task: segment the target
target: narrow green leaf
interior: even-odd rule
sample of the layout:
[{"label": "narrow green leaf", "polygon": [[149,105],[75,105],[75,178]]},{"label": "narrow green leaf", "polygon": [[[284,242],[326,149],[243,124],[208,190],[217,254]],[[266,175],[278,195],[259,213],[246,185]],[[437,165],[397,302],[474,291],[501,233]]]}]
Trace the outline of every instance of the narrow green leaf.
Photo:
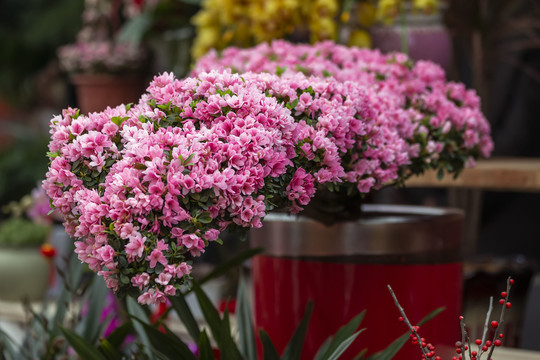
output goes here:
[{"label": "narrow green leaf", "polygon": [[[368,357],[367,360],[388,360],[392,359],[395,355],[409,339],[410,335],[410,331],[408,331],[392,342],[388,347],[383,350],[376,353]],[[444,310],[444,307],[439,307],[431,312],[418,322],[418,326],[420,326],[432,319]]]},{"label": "narrow green leaf", "polygon": [[[52,323],[53,328],[51,332],[52,337],[59,334],[60,330],[58,325],[63,323],[68,307],[71,302],[74,291],[78,286],[82,277],[83,271],[83,266],[75,255],[71,255],[69,263],[69,267],[66,273],[67,277],[64,279],[65,285],[62,289],[58,297],[56,311]],[[72,288],[72,291],[68,290]]]},{"label": "narrow green leaf", "polygon": [[326,360],[338,360],[340,357],[347,349],[358,336],[359,334],[365,330],[366,329],[362,329],[352,335],[348,338],[338,344],[338,345],[335,349],[329,356]]},{"label": "narrow green leaf", "polygon": [[240,279],[237,294],[237,302],[236,313],[239,336],[239,343],[241,354],[247,359],[257,359],[255,337],[252,318],[251,315],[251,310],[246,288],[243,279]]},{"label": "narrow green leaf", "polygon": [[261,248],[253,248],[255,249],[250,249],[244,252],[224,263],[218,265],[208,274],[199,280],[198,279],[198,284],[201,286],[208,281],[220,276],[226,273],[230,269],[240,265],[245,261],[250,258],[262,252],[264,250]]},{"label": "narrow green leaf", "polygon": [[[133,326],[135,331],[144,347],[144,351],[152,360],[152,348],[150,340],[147,335],[143,326],[140,322],[133,322]],[[127,310],[129,315],[135,317],[139,319],[147,319],[147,315],[143,308],[139,305],[135,299],[131,297],[126,297],[126,304]]]},{"label": "narrow green leaf", "polygon": [[153,326],[137,318],[131,317],[142,326],[153,348],[172,360],[180,359],[187,360],[196,360],[196,358],[187,345],[176,336],[169,330],[163,333]]},{"label": "narrow green leaf", "polygon": [[88,294],[87,300],[88,306],[88,311],[86,315],[82,320],[81,325],[81,332],[79,332],[83,338],[91,342],[96,342],[103,326],[100,320],[101,315],[105,306],[106,300],[109,291],[102,277],[94,277],[92,280],[92,284],[86,293]]},{"label": "narrow green leaf", "polygon": [[366,347],[365,349],[364,349],[353,358],[353,360],[364,360],[368,350]]},{"label": "narrow green leaf", "polygon": [[213,336],[219,348],[223,353],[223,358],[240,359],[241,355],[232,337],[228,313],[226,310],[222,320],[214,305],[202,289],[198,283],[193,283],[193,291],[195,292],[200,308]]},{"label": "narrow green leaf", "polygon": [[444,177],[444,171],[442,168],[438,170],[437,174],[437,178],[438,180],[442,180]]},{"label": "narrow green leaf", "polygon": [[108,340],[104,339],[102,339],[98,348],[99,351],[104,355],[106,359],[111,360],[122,360],[123,358],[122,354],[120,352],[117,347],[113,346]]},{"label": "narrow green leaf", "polygon": [[198,342],[199,360],[213,360],[215,359],[210,341],[206,332],[206,330],[203,330],[200,334],[199,340]]},{"label": "narrow green leaf", "polygon": [[417,325],[420,326],[424,324],[432,319],[445,310],[445,307],[440,307],[438,308],[437,308],[428,314],[423,318],[419,321]]},{"label": "narrow green leaf", "polygon": [[5,355],[4,352],[5,352],[9,355],[8,359],[15,359],[20,356],[26,353],[25,349],[21,347],[17,349],[15,347],[16,343],[7,333],[0,329],[0,358]]},{"label": "narrow green leaf", "polygon": [[169,297],[172,307],[175,311],[186,328],[191,337],[195,341],[200,338],[201,333],[197,322],[194,317],[192,312],[187,303],[183,294],[173,297]]},{"label": "narrow green leaf", "polygon": [[220,334],[219,338],[221,343],[220,346],[220,352],[221,356],[225,359],[242,359],[242,356],[239,350],[235,341],[232,336],[232,331],[230,323],[229,314],[228,310],[226,307],[223,317],[221,325]]},{"label": "narrow green leaf", "polygon": [[107,358],[98,351],[94,346],[72,330],[63,327],[59,325],[60,330],[68,342],[82,360],[107,360]]},{"label": "narrow green leaf", "polygon": [[395,340],[388,346],[383,350],[371,355],[371,356],[367,357],[367,360],[388,360],[392,359],[395,355],[409,339],[409,332],[407,332]]},{"label": "narrow green leaf", "polygon": [[259,330],[259,336],[263,346],[263,359],[266,360],[280,360],[280,359],[279,355],[272,342],[268,335],[263,329]]},{"label": "narrow green leaf", "polygon": [[304,315],[286,347],[282,356],[283,360],[293,360],[300,359],[300,357],[302,350],[305,337],[313,309],[313,302],[309,301],[306,307]]},{"label": "narrow green leaf", "polygon": [[352,319],[345,325],[340,328],[331,339],[327,349],[323,352],[319,351],[316,356],[314,360],[326,359],[337,349],[339,345],[347,339],[351,337],[358,328],[365,317],[366,311],[364,310],[359,314]]},{"label": "narrow green leaf", "polygon": [[116,348],[118,348],[122,345],[125,340],[127,336],[133,332],[133,326],[131,323],[127,322],[118,327],[106,337],[107,342],[111,344]]},{"label": "narrow green leaf", "polygon": [[221,346],[220,336],[221,330],[221,319],[219,314],[217,310],[214,305],[208,297],[204,292],[199,284],[194,282],[192,288],[197,298],[200,307],[204,317],[209,327],[215,341]]}]

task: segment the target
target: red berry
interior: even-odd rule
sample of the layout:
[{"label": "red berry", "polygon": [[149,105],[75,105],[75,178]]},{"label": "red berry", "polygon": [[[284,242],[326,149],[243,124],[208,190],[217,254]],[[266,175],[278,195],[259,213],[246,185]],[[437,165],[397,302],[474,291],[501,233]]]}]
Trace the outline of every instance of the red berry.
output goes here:
[{"label": "red berry", "polygon": [[482,340],[480,339],[476,339],[475,342],[476,345],[481,345],[482,344]]},{"label": "red berry", "polygon": [[501,293],[501,297],[506,298],[507,294],[507,293],[508,292],[504,291],[502,292]]},{"label": "red berry", "polygon": [[488,350],[488,346],[487,345],[483,345],[485,346],[482,346],[482,349],[484,352]]},{"label": "red berry", "polygon": [[501,333],[497,336],[499,336],[499,338],[503,338],[504,337],[503,333]]},{"label": "red berry", "polygon": [[506,303],[506,308],[511,308],[511,303],[509,302]]},{"label": "red berry", "polygon": [[476,351],[472,351],[471,353],[473,357],[476,357],[477,356],[477,352]]},{"label": "red berry", "polygon": [[486,346],[490,347],[492,344],[493,343],[489,340],[486,341]]},{"label": "red berry", "polygon": [[510,284],[514,284],[514,279],[510,279],[509,282]]},{"label": "red berry", "polygon": [[496,328],[497,328],[499,324],[498,323],[497,321],[492,321],[491,323],[491,327]]},{"label": "red berry", "polygon": [[500,299],[499,302],[499,304],[503,305],[505,303],[505,299]]},{"label": "red berry", "polygon": [[497,346],[501,346],[502,344],[501,340],[498,340],[498,339],[494,341],[494,345]]}]

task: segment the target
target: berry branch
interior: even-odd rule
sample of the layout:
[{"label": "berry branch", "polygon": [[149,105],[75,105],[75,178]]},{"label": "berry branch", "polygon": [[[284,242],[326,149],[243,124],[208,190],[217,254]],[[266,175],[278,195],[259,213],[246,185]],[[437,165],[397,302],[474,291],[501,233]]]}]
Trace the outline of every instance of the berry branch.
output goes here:
[{"label": "berry branch", "polygon": [[[508,277],[506,284],[506,290],[500,293],[501,297],[498,303],[502,306],[498,321],[496,320],[490,321],[493,309],[493,297],[490,297],[490,304],[487,313],[482,338],[475,340],[475,344],[478,346],[478,350],[472,350],[469,335],[466,329],[465,321],[463,316],[459,317],[462,336],[461,341],[456,341],[456,352],[459,357],[454,356],[451,360],[463,359],[467,352],[470,360],[481,360],[483,355],[488,352],[487,359],[490,360],[495,348],[501,346],[503,335],[502,330],[504,322],[504,316],[506,309],[511,309],[511,303],[508,301],[511,288],[514,283],[513,279]],[[419,346],[422,353],[422,359],[429,360],[439,360],[442,358],[436,355],[435,348],[432,344],[426,342],[426,339],[421,337],[418,331],[420,326],[413,326],[407,317],[405,311],[399,302],[395,294],[390,285],[387,286],[396,306],[401,314],[399,320],[405,323],[411,332],[410,336],[413,344]],[[491,340],[486,340],[490,327],[495,330]]]}]

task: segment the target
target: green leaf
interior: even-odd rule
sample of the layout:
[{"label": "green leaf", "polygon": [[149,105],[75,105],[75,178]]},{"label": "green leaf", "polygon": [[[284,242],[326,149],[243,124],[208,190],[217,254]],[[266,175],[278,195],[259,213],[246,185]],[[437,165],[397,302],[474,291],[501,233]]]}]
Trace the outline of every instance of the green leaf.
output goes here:
[{"label": "green leaf", "polygon": [[305,337],[313,309],[313,302],[309,301],[306,307],[304,315],[286,347],[282,356],[283,360],[295,360],[300,358]]},{"label": "green leaf", "polygon": [[365,317],[366,311],[364,310],[359,314],[352,319],[347,324],[343,326],[335,333],[333,337],[329,338],[328,347],[323,351],[322,346],[318,352],[314,359],[315,360],[328,359],[345,340],[351,337],[358,328]]},{"label": "green leaf", "polygon": [[[388,360],[392,359],[395,355],[409,339],[410,335],[410,331],[408,331],[392,342],[387,348],[368,357],[367,360]],[[431,312],[418,322],[418,327],[424,324],[436,316],[443,311],[444,311],[444,307],[439,307]]]},{"label": "green leaf", "polygon": [[142,41],[144,34],[149,30],[152,25],[152,16],[150,12],[140,12],[142,13],[132,18],[125,23],[120,30],[117,38],[120,43],[126,43],[131,44],[135,49],[139,46]]},{"label": "green leaf", "polygon": [[210,280],[223,275],[229,270],[241,264],[248,259],[262,252],[264,250],[261,248],[253,248],[255,249],[250,249],[244,252],[224,263],[222,263],[216,266],[213,271],[212,271],[198,281],[198,284],[202,286],[205,283]]},{"label": "green leaf", "polygon": [[209,212],[202,212],[197,218],[198,221],[204,224],[206,224],[211,223],[213,219],[212,218]]},{"label": "green leaf", "polygon": [[82,320],[81,325],[82,331],[79,332],[83,338],[93,343],[96,342],[103,326],[100,320],[101,315],[105,306],[107,296],[109,291],[102,277],[94,277],[91,286],[87,291],[88,297],[88,311]]},{"label": "green leaf", "polygon": [[223,358],[240,359],[241,355],[232,337],[227,310],[225,313],[223,321],[214,305],[206,294],[202,289],[199,284],[193,282],[193,291],[195,292],[200,308],[214,338],[219,348],[223,353]]},{"label": "green leaf", "polygon": [[107,358],[103,355],[90,343],[72,330],[63,327],[59,324],[59,329],[63,334],[67,341],[75,351],[82,360],[107,360]]},{"label": "green leaf", "polygon": [[[66,272],[66,276],[64,280],[65,284],[58,297],[56,310],[53,321],[52,320],[53,328],[50,335],[58,334],[60,330],[58,325],[63,323],[70,302],[71,302],[74,290],[77,288],[81,280],[83,272],[83,266],[80,262],[77,256],[72,255],[70,259],[68,270]],[[73,289],[72,293],[67,289]]]},{"label": "green leaf", "polygon": [[194,341],[197,341],[197,339],[200,339],[201,333],[198,324],[193,315],[193,314],[186,301],[184,295],[180,294],[180,295],[173,297],[169,297],[172,307],[175,311],[186,328],[188,332]]},{"label": "green leaf", "polygon": [[277,76],[281,76],[287,69],[287,67],[286,66],[282,67],[281,66],[277,66],[276,69],[276,74]]},{"label": "green leaf", "polygon": [[237,294],[237,302],[236,313],[239,336],[239,344],[242,355],[247,359],[256,359],[257,357],[254,331],[250,305],[245,284],[242,277],[239,282]]},{"label": "green leaf", "polygon": [[266,360],[280,360],[280,359],[279,355],[267,333],[264,330],[260,329],[259,332],[259,336],[263,346],[263,359]]},{"label": "green leaf", "polygon": [[[0,359],[3,359],[4,351],[9,355],[8,359],[15,359],[26,353],[25,349],[21,347],[17,349],[15,347],[16,343],[7,333],[0,329]],[[28,356],[25,357],[28,358]]]},{"label": "green leaf", "polygon": [[358,336],[359,334],[365,330],[366,329],[362,329],[357,332],[353,334],[342,342],[340,342],[336,349],[331,353],[327,360],[338,360],[340,357],[347,349]]},{"label": "green leaf", "polygon": [[214,356],[212,347],[205,329],[200,334],[198,345],[199,355],[199,360],[214,360],[215,358]]},{"label": "green leaf", "polygon": [[228,310],[226,307],[223,317],[221,325],[220,344],[219,351],[220,349],[220,356],[225,359],[242,359],[242,356],[239,350],[235,341],[232,336],[232,331],[230,323],[229,314]]},{"label": "green leaf", "polygon": [[[144,352],[148,355],[150,359],[152,358],[151,343],[149,338],[147,335],[143,326],[140,322],[134,322],[133,326],[141,342],[144,346]],[[129,316],[133,316],[139,319],[146,319],[147,315],[143,308],[139,305],[135,299],[127,296],[126,301],[126,305]]]},{"label": "green leaf", "polygon": [[132,323],[128,322],[126,322],[118,327],[106,337],[107,342],[109,343],[116,348],[120,348],[127,336],[133,332],[133,327]]},{"label": "green leaf", "polygon": [[443,179],[444,177],[444,168],[443,170],[442,168],[438,170],[437,174],[437,178],[439,181]]},{"label": "green leaf", "polygon": [[187,360],[196,360],[196,358],[187,345],[182,341],[163,325],[165,329],[165,333],[163,333],[153,326],[135,317],[132,317],[137,323],[141,325],[153,348],[172,360],[180,359]]},{"label": "green leaf", "polygon": [[98,348],[99,351],[109,360],[122,360],[123,358],[122,354],[120,353],[119,348],[110,343],[107,339],[102,339]]}]

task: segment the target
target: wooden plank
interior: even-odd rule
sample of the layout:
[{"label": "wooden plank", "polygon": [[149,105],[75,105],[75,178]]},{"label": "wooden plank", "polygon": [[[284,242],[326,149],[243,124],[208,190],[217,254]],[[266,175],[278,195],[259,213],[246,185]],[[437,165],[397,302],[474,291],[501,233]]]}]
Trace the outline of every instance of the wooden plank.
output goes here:
[{"label": "wooden plank", "polygon": [[441,187],[464,188],[503,191],[534,192],[540,191],[540,158],[495,158],[491,159],[478,161],[476,167],[463,170],[459,177],[455,179],[451,176],[446,175],[442,180],[438,180],[435,171],[430,171],[423,175],[411,178],[406,183],[406,187]]}]

